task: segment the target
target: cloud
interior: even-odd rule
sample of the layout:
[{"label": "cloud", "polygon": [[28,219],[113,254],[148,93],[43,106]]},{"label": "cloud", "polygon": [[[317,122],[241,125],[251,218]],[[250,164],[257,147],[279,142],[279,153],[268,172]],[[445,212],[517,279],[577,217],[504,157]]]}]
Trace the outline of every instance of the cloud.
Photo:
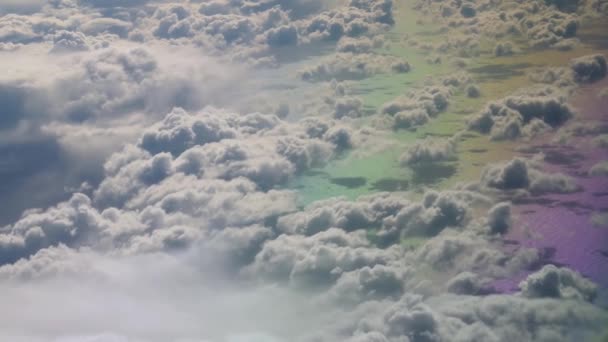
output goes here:
[{"label": "cloud", "polygon": [[29,211],[21,219],[11,226],[9,231],[0,235],[1,241],[0,264],[11,264],[22,258],[30,256],[42,248],[57,245],[61,243],[71,245],[79,242],[86,243],[86,239],[90,237],[94,232],[100,229],[101,220],[97,212],[92,208],[89,198],[81,194],[76,194],[67,202],[62,203],[46,212]]},{"label": "cloud", "polygon": [[509,96],[499,101],[489,103],[485,108],[469,120],[469,128],[484,134],[489,134],[493,140],[511,140],[523,137],[531,137],[561,125],[574,116],[574,112],[565,102],[563,98],[554,96],[545,91],[541,91],[536,95]]},{"label": "cloud", "polygon": [[494,55],[497,57],[508,56],[513,54],[513,47],[511,43],[510,42],[506,42],[504,43],[499,43],[495,45],[494,50]]},{"label": "cloud", "polygon": [[454,229],[445,229],[434,238],[427,240],[415,253],[415,261],[427,265],[430,269],[440,272],[437,276],[447,281],[462,272],[473,272],[480,273],[480,276],[497,277],[504,277],[522,270],[537,260],[534,255],[528,255],[518,254],[508,255],[496,248],[484,237],[475,234],[473,229],[460,233]]},{"label": "cloud", "polygon": [[467,85],[466,92],[468,97],[471,98],[477,98],[481,96],[481,91],[479,87],[479,86],[472,84],[468,86]]},{"label": "cloud", "polygon": [[545,11],[545,13],[540,13],[534,16],[530,16],[524,23],[531,26],[526,32],[528,38],[533,46],[540,47],[548,47],[556,44],[565,39],[571,38],[576,35],[579,25],[579,21],[573,16],[556,11]]},{"label": "cloud", "polygon": [[606,58],[602,55],[590,55],[581,57],[572,60],[570,66],[574,73],[574,80],[580,83],[591,82],[599,80],[605,77],[607,73],[607,65]]},{"label": "cloud", "polygon": [[385,265],[399,257],[398,249],[381,250],[370,246],[363,231],[349,233],[335,228],[331,228],[308,237],[299,235],[281,235],[275,239],[266,243],[246,271],[256,277],[274,280],[296,288],[311,289],[328,287],[333,285],[344,273],[357,270],[366,266]]},{"label": "cloud", "polygon": [[[92,194],[92,200],[84,194],[75,195],[68,201],[40,212],[28,212],[3,235],[3,261],[10,263],[30,255],[41,249],[62,243],[68,246],[91,245],[93,240],[98,240],[100,248],[119,248],[130,253],[161,250],[178,250],[186,248],[205,236],[207,229],[233,226],[240,227],[264,222],[267,218],[295,210],[295,197],[292,191],[271,189],[283,184],[296,173],[323,164],[335,153],[351,146],[351,136],[347,129],[329,121],[319,135],[309,130],[311,122],[290,124],[283,123],[275,116],[256,113],[240,116],[233,113],[210,109],[194,114],[178,109],[169,113],[162,122],[151,126],[143,133],[138,146],[128,145],[121,151],[110,156],[104,167],[104,178]],[[287,136],[284,132],[298,132],[299,136]],[[80,220],[87,221],[86,225],[79,225]]]},{"label": "cloud", "polygon": [[608,136],[607,134],[603,134],[598,136],[593,139],[594,144],[598,147],[604,148],[608,148]]},{"label": "cloud", "polygon": [[27,17],[15,15],[5,15],[0,18],[0,42],[9,43],[27,43],[40,41],[41,37],[35,31]]},{"label": "cloud", "polygon": [[592,166],[590,170],[589,169],[589,174],[593,176],[608,176],[608,162],[601,162]]},{"label": "cloud", "polygon": [[267,32],[267,43],[271,46],[281,46],[296,45],[298,42],[298,34],[297,30],[295,26],[291,25],[292,26],[282,26],[272,29]]},{"label": "cloud", "polygon": [[226,113],[219,111],[213,111],[198,115],[191,115],[182,109],[173,109],[157,126],[149,128],[143,135],[140,144],[143,149],[153,154],[164,152],[169,152],[176,156],[181,154],[184,151],[194,146],[236,137],[236,131],[229,125],[228,121],[235,118],[230,113]]},{"label": "cloud", "polygon": [[408,147],[407,151],[399,158],[402,165],[409,165],[430,163],[453,160],[456,158],[456,139],[439,140],[426,138],[428,139],[416,143],[412,146]]},{"label": "cloud", "polygon": [[350,53],[337,53],[324,59],[319,64],[305,68],[300,71],[300,76],[303,80],[311,82],[330,81],[334,79],[339,81],[346,80],[356,80],[366,78],[378,73],[403,72],[408,72],[410,68],[404,67],[404,61],[397,57],[380,55],[367,53],[356,54]]},{"label": "cloud", "polygon": [[420,89],[411,91],[404,95],[392,101],[386,103],[380,108],[380,113],[390,116],[392,122],[391,126],[396,129],[403,128],[412,128],[426,123],[432,118],[445,111],[449,104],[449,100],[452,95],[452,86],[460,86],[460,79],[457,77],[445,79],[445,85],[437,86],[430,86]]},{"label": "cloud", "polygon": [[567,268],[559,268],[553,265],[547,265],[537,272],[530,275],[523,281],[519,284],[523,295],[527,297],[538,298],[548,297],[573,299],[591,301],[593,300],[596,294],[596,286],[592,283],[584,278],[579,274]]},{"label": "cloud", "polygon": [[[590,319],[598,312],[591,306],[567,302],[562,307],[559,301],[523,299],[515,296],[493,295],[485,297],[477,297],[454,295],[446,295],[424,299],[420,296],[406,295],[397,302],[379,302],[365,309],[374,314],[377,318],[361,318],[356,326],[355,336],[365,341],[398,341],[403,339],[418,341],[438,341],[446,339],[457,341],[499,341],[511,336],[522,340],[539,341],[546,339],[566,341],[581,333],[590,337],[600,331],[601,320]],[[583,322],[587,330],[572,330],[561,325],[567,322],[571,322],[572,314]],[[534,316],[533,320],[521,315],[522,310]],[[338,339],[345,337],[337,334],[324,337]]]},{"label": "cloud", "polygon": [[97,35],[103,33],[107,33],[114,34],[120,37],[126,37],[131,27],[130,23],[118,19],[110,18],[96,18],[89,21],[82,25],[80,29],[87,35]]},{"label": "cloud", "polygon": [[441,192],[427,191],[420,203],[412,203],[400,209],[399,212],[384,219],[381,229],[378,232],[378,239],[381,244],[389,244],[398,242],[401,238],[416,237],[430,237],[435,236],[447,228],[461,228],[467,225],[470,221],[471,207],[487,201],[483,196],[471,192],[463,191],[447,191]]},{"label": "cloud", "polygon": [[344,37],[339,40],[337,45],[336,50],[340,52],[361,53],[369,53],[373,48],[377,48],[382,45],[382,41],[378,39],[372,40],[366,37],[358,38]]},{"label": "cloud", "polygon": [[408,200],[398,198],[387,194],[381,194],[363,198],[356,202],[351,202],[339,198],[322,201],[313,204],[304,211],[281,217],[277,220],[277,228],[285,233],[311,235],[328,229],[334,227],[341,228],[347,231],[352,231],[368,227],[380,225],[383,219],[391,215],[395,215],[399,210],[409,204]]},{"label": "cloud", "polygon": [[510,229],[512,221],[511,218],[511,207],[510,203],[505,202],[501,202],[492,207],[488,213],[488,225],[490,229],[490,233],[495,234],[504,234]]},{"label": "cloud", "polygon": [[[212,78],[210,73],[196,68],[175,68],[169,72],[168,65],[158,60],[157,55],[146,49],[140,48],[122,50],[108,49],[93,53],[71,69],[66,69],[60,76],[56,76],[49,82],[40,86],[17,87],[14,91],[22,92],[24,97],[21,102],[14,104],[16,117],[24,119],[38,111],[43,112],[42,119],[79,122],[108,119],[128,114],[138,110],[157,114],[168,111],[175,106],[187,108],[199,108],[210,99],[205,99],[205,89],[213,89],[218,84],[201,88],[192,77]],[[80,40],[83,35],[61,33],[54,48],[83,50],[88,43]],[[11,101],[20,101],[18,96]],[[11,81],[8,87],[15,87]],[[43,83],[39,81],[32,84]]]},{"label": "cloud", "polygon": [[87,6],[100,7],[126,7],[137,6],[142,5],[148,2],[150,0],[128,0],[124,1],[114,0],[79,0],[78,2],[82,4]]},{"label": "cloud", "polygon": [[[398,57],[371,52],[385,44],[382,34],[395,23],[392,0],[357,0],[332,4],[315,0],[224,1],[56,0],[47,3],[25,2],[10,6],[11,13],[0,18],[1,59],[12,71],[0,80],[0,104],[6,113],[0,119],[0,154],[10,156],[0,169],[5,207],[34,207],[0,229],[0,289],[8,301],[0,313],[0,339],[34,341],[391,341],[475,341],[584,339],[603,328],[602,311],[591,304],[593,284],[567,269],[543,269],[525,280],[520,293],[488,296],[493,281],[508,279],[540,264],[540,252],[532,248],[502,249],[500,236],[511,228],[511,205],[494,201],[513,190],[538,194],[579,189],[569,176],[544,173],[534,161],[522,160],[489,166],[477,187],[419,193],[379,193],[354,199],[336,198],[313,202],[304,207],[290,180],[329,164],[385,134],[357,121],[370,112],[356,91],[338,79],[358,80],[378,73],[409,73],[411,65]],[[537,39],[562,43],[573,33],[569,23],[576,15],[553,12],[540,3],[536,11],[525,5],[521,16],[506,4],[504,21],[491,5],[474,1],[457,7],[437,0],[428,7],[444,7],[447,20],[455,20],[448,30],[464,30],[439,44],[418,44],[437,53],[469,56],[480,52],[475,40],[489,21],[507,32],[508,24]],[[479,90],[465,73],[432,80],[381,107],[376,119],[392,129],[417,127],[448,110],[453,95],[479,96]],[[523,136],[561,125],[572,113],[557,92],[544,89],[497,102],[521,120]],[[409,166],[454,160],[456,140],[427,140],[409,147],[402,160]],[[297,58],[316,43],[336,48],[336,52],[308,68]],[[280,77],[304,65],[301,76],[311,83]],[[554,273],[558,273],[558,297],[552,289]],[[501,126],[500,115],[490,114],[494,127]]]},{"label": "cloud", "polygon": [[[559,8],[539,3],[530,6],[511,1],[498,4],[493,4],[474,2],[452,3],[445,1],[438,1],[428,4],[419,1],[417,9],[432,16],[443,24],[444,30],[449,30],[451,37],[458,34],[484,36],[495,41],[500,41],[506,38],[519,37],[526,39],[526,43],[536,47],[544,48],[549,47],[562,49],[573,41],[580,23],[584,15],[598,16],[597,9],[570,13]],[[473,48],[462,45],[450,48],[455,51],[466,52],[471,55],[479,54],[479,47]],[[500,55],[508,49],[499,49],[495,50]]]},{"label": "cloud", "polygon": [[574,179],[566,175],[559,173],[546,173],[538,169],[532,161],[519,158],[515,158],[507,162],[495,164],[487,166],[483,171],[481,177],[481,184],[486,187],[504,191],[521,190],[526,190],[533,194],[554,193],[572,193],[580,190]]},{"label": "cloud", "polygon": [[5,15],[9,13],[29,14],[34,13],[38,11],[42,8],[46,1],[40,0],[5,0],[2,5],[2,9],[0,9],[0,15]]},{"label": "cloud", "polygon": [[477,12],[473,4],[467,3],[465,3],[461,5],[460,9],[460,13],[463,17],[468,18],[475,17]]},{"label": "cloud", "polygon": [[[28,297],[36,298],[12,313],[2,312],[2,338],[23,337],[24,341],[105,340],[112,336],[122,337],[120,340],[149,342],[162,340],[177,341],[239,341],[239,334],[243,340],[251,341],[254,335],[265,341],[261,336],[287,336],[291,334],[300,336],[317,323],[290,313],[293,304],[303,303],[299,308],[309,312],[308,305],[297,295],[278,288],[269,288],[262,286],[233,287],[230,281],[215,274],[210,270],[200,271],[193,258],[157,254],[123,257],[104,255],[88,250],[74,251],[61,247],[20,264],[21,273],[26,272],[35,277],[25,283],[22,278],[5,278],[8,270],[4,266],[0,271],[3,275],[0,286],[16,303]],[[283,328],[273,329],[273,322],[280,318],[287,326]],[[78,328],[53,321],[58,318],[63,322],[78,322]],[[272,308],[259,310],[262,304],[276,301]],[[196,295],[203,300],[194,304],[191,300]],[[256,319],[246,318],[256,311]],[[41,275],[37,270],[45,270]]]},{"label": "cloud", "polygon": [[474,295],[480,293],[486,284],[484,282],[479,276],[473,273],[469,272],[462,272],[450,280],[447,284],[447,289],[449,293],[469,295]]},{"label": "cloud", "polygon": [[59,31],[53,39],[54,45],[52,52],[73,51],[85,51],[89,50],[89,47],[86,36],[82,33],[75,32],[69,31]]},{"label": "cloud", "polygon": [[362,116],[363,103],[360,98],[354,97],[344,97],[336,99],[334,105],[335,111],[333,116],[337,119],[340,119],[344,117],[357,117]]}]

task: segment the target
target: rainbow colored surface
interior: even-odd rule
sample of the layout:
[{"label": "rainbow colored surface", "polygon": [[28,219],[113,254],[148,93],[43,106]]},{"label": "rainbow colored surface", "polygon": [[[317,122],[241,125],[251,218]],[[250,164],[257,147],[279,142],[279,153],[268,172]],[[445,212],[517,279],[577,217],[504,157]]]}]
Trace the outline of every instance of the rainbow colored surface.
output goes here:
[{"label": "rainbow colored surface", "polygon": [[[498,99],[532,84],[527,74],[538,67],[567,66],[571,59],[593,53],[608,54],[607,24],[597,20],[582,27],[579,34],[582,44],[572,51],[540,50],[530,49],[514,56],[502,57],[477,57],[466,69],[480,85],[484,96],[472,99],[463,94],[456,94],[446,112],[413,132],[400,130],[388,137],[394,144],[389,148],[356,155],[347,155],[324,168],[312,171],[294,181],[291,187],[298,190],[302,205],[333,196],[345,196],[352,199],[379,191],[407,191],[415,194],[426,188],[449,189],[458,183],[477,181],[485,165],[519,156],[531,157],[539,153],[544,154],[544,170],[553,173],[559,172],[572,176],[581,187],[576,193],[539,195],[520,203],[514,202],[514,228],[506,235],[503,248],[509,252],[524,247],[533,247],[543,251],[542,263],[568,266],[601,285],[604,291],[608,289],[608,221],[608,178],[588,176],[588,170],[595,164],[608,159],[608,151],[593,142],[591,137],[585,135],[570,137],[567,142],[559,142],[554,131],[530,141],[492,141],[486,136],[471,134],[464,136],[458,146],[458,161],[435,165],[426,170],[410,170],[399,165],[399,156],[407,145],[425,137],[449,137],[466,127],[467,116],[480,110],[487,102]],[[365,108],[375,112],[384,103],[401,94],[424,83],[425,79],[451,74],[461,70],[448,64],[431,65],[425,61],[426,54],[417,49],[407,48],[398,43],[403,35],[421,35],[431,43],[443,37],[433,25],[433,17],[417,17],[418,12],[409,10],[407,2],[400,2],[399,7],[404,14],[396,19],[397,25],[388,35],[396,45],[387,52],[407,59],[416,67],[408,74],[380,74],[353,84],[354,92],[364,99]],[[593,124],[608,127],[608,97],[599,95],[608,85],[608,78],[599,82],[579,88],[569,101],[577,110],[577,117],[566,125]],[[520,281],[529,273],[521,273],[512,278],[494,282],[495,290],[501,292],[515,292]],[[480,42],[482,47],[491,50],[492,42]],[[604,217],[603,222],[597,222],[599,217]]]}]

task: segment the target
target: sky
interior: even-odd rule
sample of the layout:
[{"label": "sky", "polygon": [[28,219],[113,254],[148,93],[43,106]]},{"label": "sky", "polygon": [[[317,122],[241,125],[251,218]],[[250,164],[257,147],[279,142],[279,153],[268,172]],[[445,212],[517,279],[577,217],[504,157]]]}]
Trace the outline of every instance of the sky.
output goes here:
[{"label": "sky", "polygon": [[608,1],[595,0],[0,0],[0,219],[0,340],[23,342],[393,342],[608,341],[608,34]]}]

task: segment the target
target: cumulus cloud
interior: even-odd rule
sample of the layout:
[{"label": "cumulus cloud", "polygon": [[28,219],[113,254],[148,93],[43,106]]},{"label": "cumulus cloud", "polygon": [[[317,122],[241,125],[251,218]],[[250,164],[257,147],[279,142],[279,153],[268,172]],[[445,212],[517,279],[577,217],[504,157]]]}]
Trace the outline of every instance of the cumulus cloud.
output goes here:
[{"label": "cumulus cloud", "polygon": [[503,191],[527,190],[533,194],[554,193],[572,193],[580,190],[580,187],[572,177],[559,173],[547,173],[540,170],[538,166],[532,161],[519,158],[515,158],[507,162],[490,165],[484,168],[481,177],[481,184],[488,188],[497,189]]},{"label": "cumulus cloud", "polygon": [[494,53],[496,57],[507,56],[514,54],[513,50],[513,46],[510,42],[506,42],[504,43],[498,43],[494,48]]},{"label": "cumulus cloud", "polygon": [[[7,264],[28,256],[44,248],[64,244],[68,246],[95,245],[102,249],[118,247],[129,253],[148,251],[183,249],[204,238],[210,228],[239,227],[262,223],[268,218],[295,210],[295,194],[288,190],[272,189],[285,183],[290,177],[311,167],[322,165],[334,154],[350,147],[352,143],[349,130],[328,120],[321,132],[310,130],[311,119],[303,123],[287,124],[275,116],[256,113],[240,116],[235,113],[211,109],[193,114],[176,108],[160,122],[149,127],[142,135],[137,146],[129,145],[109,158],[104,167],[104,178],[90,197],[81,193],[45,211],[26,212],[20,220],[8,227],[2,235],[2,259]],[[296,136],[287,136],[285,132],[297,132]]]},{"label": "cumulus cloud", "polygon": [[593,176],[608,176],[608,162],[601,162],[592,166],[590,170],[589,169],[589,174]]},{"label": "cumulus cloud", "polygon": [[444,79],[443,84],[434,86],[428,86],[421,89],[413,90],[394,100],[386,103],[381,107],[380,111],[390,122],[390,127],[396,129],[407,129],[426,124],[431,118],[435,117],[446,110],[449,104],[449,100],[454,90],[453,88],[460,86],[463,81],[460,76]]},{"label": "cumulus cloud", "polygon": [[536,135],[558,127],[574,116],[574,111],[567,105],[562,97],[552,95],[550,91],[541,91],[536,95],[509,96],[499,101],[489,103],[485,108],[469,120],[469,128],[484,134],[489,134],[493,140],[510,140],[525,137],[532,137]]},{"label": "cumulus cloud", "polygon": [[574,73],[574,77],[575,81],[583,83],[584,82],[593,82],[601,79],[605,77],[607,73],[607,65],[606,58],[602,55],[590,55],[577,58],[571,61],[571,67]]},{"label": "cumulus cloud", "polygon": [[[96,200],[107,205],[121,205],[142,191],[164,186],[163,182],[171,184],[172,176],[192,175],[202,180],[207,179],[235,180],[242,177],[251,181],[263,190],[268,190],[283,184],[298,172],[324,164],[333,155],[351,147],[353,143],[349,129],[329,121],[320,134],[311,136],[306,127],[310,121],[290,125],[282,122],[277,116],[257,113],[239,116],[231,112],[209,109],[193,114],[177,109],[168,114],[163,121],[150,127],[141,137],[138,148],[129,148],[109,159],[106,165],[106,178],[96,191]],[[297,132],[297,136],[287,136],[284,132]]]},{"label": "cumulus cloud", "polygon": [[[566,341],[581,333],[590,337],[598,334],[602,320],[586,321],[599,311],[588,305],[580,305],[570,302],[562,304],[558,301],[546,300],[530,300],[512,296],[496,295],[481,297],[446,295],[424,299],[419,296],[406,295],[397,302],[379,302],[361,309],[374,314],[377,318],[369,318],[362,314],[356,315],[357,321],[354,341],[397,341],[405,339],[419,341],[438,341],[447,339],[457,341],[498,341],[513,337],[524,340],[537,341],[548,339],[559,341]],[[566,327],[554,328],[571,321],[571,314],[586,322],[584,330],[573,331]],[[342,339],[349,336],[337,332],[324,338]],[[521,315],[522,310],[534,316],[533,320]]]},{"label": "cumulus cloud", "polygon": [[511,226],[511,207],[510,203],[502,202],[492,207],[488,213],[488,218],[487,218],[489,229],[490,227],[490,233],[495,234],[503,234],[507,232]]},{"label": "cumulus cloud", "polygon": [[356,80],[368,77],[378,73],[386,73],[391,72],[402,73],[411,70],[408,63],[397,57],[366,53],[362,54],[344,53],[338,53],[324,59],[324,60],[317,65],[308,67],[300,71],[300,76],[303,80],[312,82],[336,80]]},{"label": "cumulus cloud", "polygon": [[357,117],[362,116],[363,102],[359,98],[353,97],[342,97],[344,98],[339,98],[335,101],[334,106],[335,110],[334,114],[334,118],[339,119],[343,117]]},{"label": "cumulus cloud", "polygon": [[482,290],[485,285],[482,279],[477,275],[473,273],[469,272],[462,272],[450,280],[447,284],[447,288],[448,292],[456,294],[461,294],[474,295],[478,293]]},{"label": "cumulus cloud", "polygon": [[430,139],[429,138],[416,143],[412,146],[408,148],[406,152],[401,156],[400,160],[403,165],[411,165],[425,163],[429,163],[453,160],[456,158],[456,140],[455,138],[444,140]]},{"label": "cumulus cloud", "polygon": [[530,275],[523,281],[519,285],[524,296],[536,298],[548,297],[574,299],[592,301],[596,294],[596,286],[592,283],[584,278],[579,274],[567,268],[559,268],[553,265],[547,265],[537,272]]},{"label": "cumulus cloud", "polygon": [[[504,249],[500,239],[512,227],[511,205],[494,200],[516,190],[535,194],[572,192],[579,188],[569,176],[545,173],[534,161],[519,159],[487,167],[477,187],[415,193],[378,193],[352,199],[334,198],[304,204],[291,181],[308,172],[314,173],[359,147],[388,132],[366,127],[360,118],[373,112],[345,80],[358,80],[380,73],[407,73],[412,68],[406,60],[377,52],[387,41],[381,35],[395,23],[392,0],[353,0],[341,3],[306,0],[223,1],[55,0],[10,2],[0,9],[0,60],[16,70],[0,77],[0,155],[25,155],[0,167],[1,191],[10,190],[6,207],[18,201],[15,193],[32,200],[47,190],[35,185],[55,183],[61,195],[0,227],[0,289],[9,301],[0,312],[0,339],[32,341],[391,341],[556,341],[587,337],[604,327],[600,310],[589,302],[595,297],[595,285],[571,270],[547,266],[526,278],[517,294],[490,295],[493,281],[518,275],[541,263],[540,252],[532,248]],[[477,39],[493,17],[498,31],[527,34],[535,44],[557,46],[575,35],[577,15],[559,6],[526,6],[521,15],[510,7],[502,17],[489,3],[434,1],[428,8],[440,7],[451,28],[464,31],[437,45],[419,41],[418,47],[442,55],[470,56],[480,52]],[[380,107],[372,121],[393,129],[415,129],[448,110],[453,96],[479,97],[481,92],[466,73],[431,80]],[[523,136],[560,126],[573,114],[556,90],[511,97],[497,102],[479,127],[490,126],[485,133],[514,137],[503,116],[518,122]],[[409,167],[455,160],[457,136],[450,139],[427,139],[409,146],[401,159]],[[573,61],[570,71],[581,83],[594,81],[603,70],[599,56]],[[318,45],[333,51],[307,67],[309,48]],[[16,174],[43,179],[19,188]],[[287,80],[282,75],[300,68],[299,79]],[[72,179],[65,190],[58,175]]]},{"label": "cumulus cloud", "polygon": [[468,97],[473,98],[477,98],[481,96],[481,91],[479,87],[479,86],[472,84],[468,86],[467,85],[466,92]]}]

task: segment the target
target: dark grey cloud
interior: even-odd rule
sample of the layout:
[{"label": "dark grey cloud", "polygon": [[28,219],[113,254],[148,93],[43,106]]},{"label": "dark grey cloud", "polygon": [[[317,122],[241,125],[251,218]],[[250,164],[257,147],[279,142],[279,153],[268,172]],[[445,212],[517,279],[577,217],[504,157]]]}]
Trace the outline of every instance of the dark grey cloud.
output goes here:
[{"label": "dark grey cloud", "polygon": [[481,92],[480,87],[474,84],[470,84],[472,85],[467,86],[466,91],[467,96],[470,98],[477,98],[481,96]]},{"label": "dark grey cloud", "polygon": [[580,57],[572,60],[570,66],[574,73],[574,80],[581,83],[598,81],[606,76],[607,72],[607,65],[606,58],[602,55],[592,55]]},{"label": "dark grey cloud", "polygon": [[476,9],[473,4],[469,3],[463,3],[460,8],[460,13],[463,17],[468,18],[470,18],[475,17],[477,12]]}]

